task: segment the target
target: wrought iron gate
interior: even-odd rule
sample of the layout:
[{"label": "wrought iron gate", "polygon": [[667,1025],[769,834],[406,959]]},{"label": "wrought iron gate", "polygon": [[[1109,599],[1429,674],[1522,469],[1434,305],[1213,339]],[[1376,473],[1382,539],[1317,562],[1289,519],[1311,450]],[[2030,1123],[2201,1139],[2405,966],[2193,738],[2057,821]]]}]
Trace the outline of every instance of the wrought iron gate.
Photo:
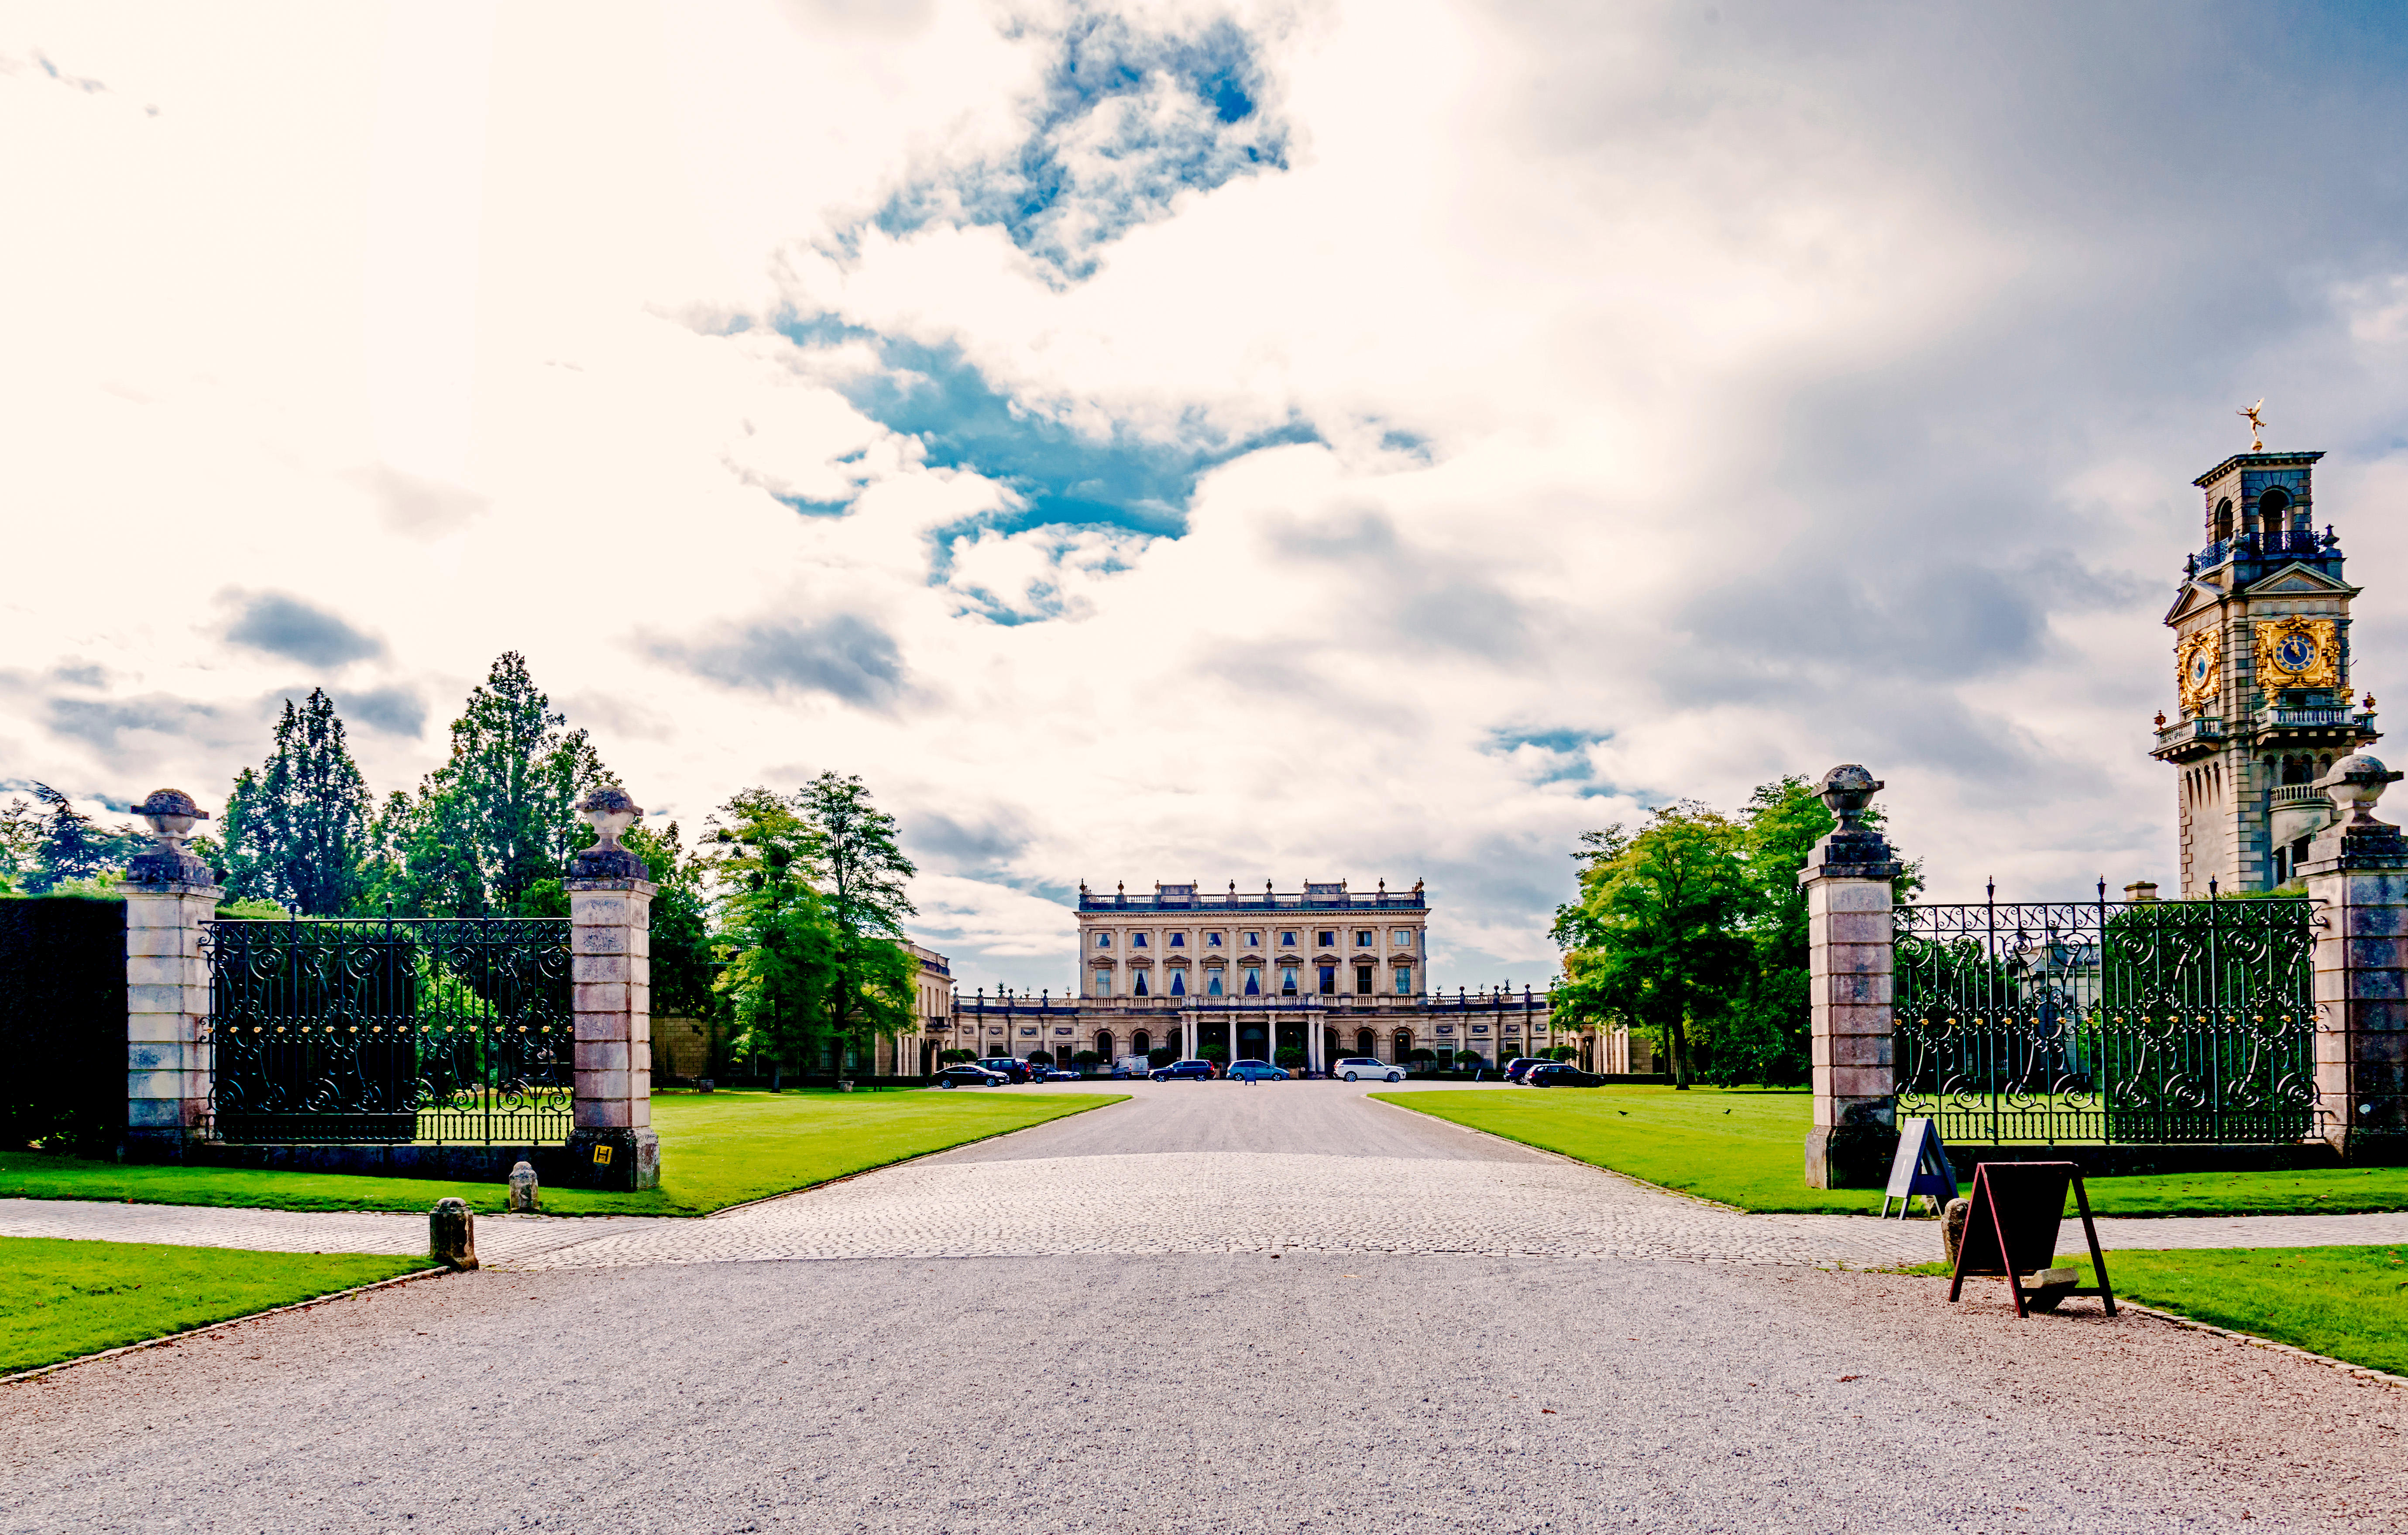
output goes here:
[{"label": "wrought iron gate", "polygon": [[1970,1143],[2082,1141],[2256,1143],[2298,1142],[2316,1128],[2312,953],[2317,919],[2311,900],[2288,897],[2109,903],[2102,883],[2096,902],[1900,906],[1895,913],[1894,1053],[1899,1114],[1936,1117],[1944,1140]]},{"label": "wrought iron gate", "polygon": [[203,942],[211,966],[212,1122],[218,1138],[231,1141],[560,1143],[573,1124],[573,1036],[566,921],[556,919],[396,919],[387,918],[213,922]]}]

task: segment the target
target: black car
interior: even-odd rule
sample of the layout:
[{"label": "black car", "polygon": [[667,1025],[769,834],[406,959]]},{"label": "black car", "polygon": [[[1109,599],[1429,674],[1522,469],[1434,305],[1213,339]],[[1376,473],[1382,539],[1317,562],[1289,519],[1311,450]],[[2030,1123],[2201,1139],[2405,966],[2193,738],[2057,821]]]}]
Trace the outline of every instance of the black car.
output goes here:
[{"label": "black car", "polygon": [[1157,1083],[1174,1080],[1187,1080],[1212,1081],[1217,1074],[1211,1063],[1202,1059],[1187,1059],[1174,1062],[1150,1073],[1151,1080]]},{"label": "black car", "polygon": [[946,1089],[966,1086],[1003,1085],[1008,1079],[1002,1073],[989,1070],[976,1064],[959,1063],[943,1068],[930,1078],[933,1085]]},{"label": "black car", "polygon": [[1523,1080],[1526,1084],[1535,1087],[1596,1087],[1605,1084],[1601,1075],[1582,1070],[1567,1063],[1539,1063],[1528,1069]]},{"label": "black car", "polygon": [[1544,1057],[1518,1056],[1508,1062],[1505,1069],[1504,1080],[1509,1083],[1518,1083],[1528,1070],[1534,1067],[1547,1063]]},{"label": "black car", "polygon": [[998,1073],[1013,1083],[1025,1083],[1031,1080],[1029,1064],[1024,1059],[1011,1056],[981,1058],[976,1065],[989,1071]]}]

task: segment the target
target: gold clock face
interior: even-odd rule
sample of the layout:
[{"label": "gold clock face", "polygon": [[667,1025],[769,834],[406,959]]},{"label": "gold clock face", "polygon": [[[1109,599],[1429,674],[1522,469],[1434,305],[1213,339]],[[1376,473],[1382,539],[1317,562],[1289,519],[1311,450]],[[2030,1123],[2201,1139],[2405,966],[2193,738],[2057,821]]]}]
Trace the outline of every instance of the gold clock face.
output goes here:
[{"label": "gold clock face", "polygon": [[2343,685],[2337,623],[2334,619],[2296,616],[2261,622],[2255,626],[2255,657],[2258,686],[2268,689],[2302,688],[2336,688]]},{"label": "gold clock face", "polygon": [[2188,714],[2213,710],[2220,694],[2221,651],[2221,630],[2212,627],[2195,631],[2178,640],[2176,648],[2177,684],[2181,709]]}]

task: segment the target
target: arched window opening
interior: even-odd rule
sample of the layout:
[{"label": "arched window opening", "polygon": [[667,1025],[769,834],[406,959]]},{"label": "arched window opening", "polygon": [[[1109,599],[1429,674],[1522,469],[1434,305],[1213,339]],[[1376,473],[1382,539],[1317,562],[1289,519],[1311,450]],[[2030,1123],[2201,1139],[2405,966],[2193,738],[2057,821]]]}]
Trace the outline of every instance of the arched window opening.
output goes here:
[{"label": "arched window opening", "polygon": [[2284,488],[2274,487],[2267,490],[2258,500],[2258,517],[2260,529],[2270,532],[2283,528],[2285,514],[2292,501]]},{"label": "arched window opening", "polygon": [[1376,1056],[1376,1036],[1372,1030],[1362,1029],[1357,1032],[1355,1039],[1355,1054],[1362,1056]]},{"label": "arched window opening", "polygon": [[1149,1053],[1152,1048],[1152,1040],[1149,1032],[1141,1029],[1133,1033],[1131,1040],[1131,1051],[1133,1054],[1143,1055]]},{"label": "arched window opening", "polygon": [[2220,500],[2215,509],[2214,520],[2214,539],[2217,542],[2229,541],[2233,537],[2233,505],[2229,497]]},{"label": "arched window opening", "polygon": [[1390,1059],[1392,1064],[1407,1063],[1413,1048],[1411,1030],[1399,1029],[1396,1033],[1392,1041],[1392,1054]]},{"label": "arched window opening", "polygon": [[1096,1033],[1094,1049],[1109,1064],[1113,1058],[1114,1037],[1109,1030]]}]

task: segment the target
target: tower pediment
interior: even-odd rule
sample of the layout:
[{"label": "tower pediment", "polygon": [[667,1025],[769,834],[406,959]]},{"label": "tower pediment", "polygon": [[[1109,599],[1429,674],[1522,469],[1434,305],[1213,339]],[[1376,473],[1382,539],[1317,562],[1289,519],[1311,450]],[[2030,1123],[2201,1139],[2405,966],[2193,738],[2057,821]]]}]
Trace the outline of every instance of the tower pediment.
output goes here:
[{"label": "tower pediment", "polygon": [[2272,572],[2243,589],[2242,595],[2248,596],[2288,595],[2312,595],[2354,596],[2358,589],[2304,564],[2293,563]]},{"label": "tower pediment", "polygon": [[2204,609],[2214,607],[2226,599],[2228,594],[2210,582],[2202,581],[2193,581],[2186,584],[2166,614],[2163,622],[2167,626],[2177,627],[2191,615]]}]

